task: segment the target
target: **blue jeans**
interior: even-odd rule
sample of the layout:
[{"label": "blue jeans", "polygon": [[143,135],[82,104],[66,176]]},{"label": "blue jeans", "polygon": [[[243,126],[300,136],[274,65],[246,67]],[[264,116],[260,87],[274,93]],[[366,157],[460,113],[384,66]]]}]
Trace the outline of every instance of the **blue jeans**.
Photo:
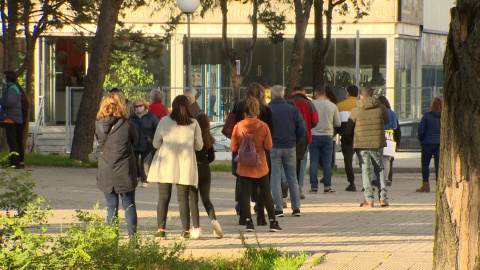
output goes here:
[{"label": "blue jeans", "polygon": [[275,204],[275,211],[283,211],[283,199],[281,185],[282,163],[285,170],[286,180],[288,184],[292,206],[292,210],[300,210],[300,199],[298,183],[296,177],[296,151],[295,147],[288,149],[282,149],[272,148],[270,152],[271,154],[271,180],[270,184],[273,197]]},{"label": "blue jeans", "polygon": [[135,201],[135,190],[125,193],[118,194],[112,193],[104,193],[106,199],[107,207],[107,221],[109,225],[114,221],[118,219],[118,215],[119,197],[121,197],[123,207],[125,211],[125,220],[127,224],[128,234],[130,237],[136,233],[137,221],[137,215]]},{"label": "blue jeans", "polygon": [[383,148],[378,148],[374,149],[358,149],[358,156],[360,165],[362,172],[362,177],[364,193],[365,200],[372,203],[374,199],[374,195],[371,183],[372,179],[370,179],[370,166],[372,165],[372,161],[375,162],[378,167],[379,173],[379,178],[380,200],[386,200],[386,179],[384,171],[383,162]]},{"label": "blue jeans", "polygon": [[303,190],[305,177],[306,173],[306,168],[309,150],[308,145],[302,160],[300,164],[299,175],[299,191],[300,195],[303,194]]},{"label": "blue jeans", "polygon": [[333,149],[333,138],[330,136],[312,136],[312,141],[309,146],[310,158],[310,184],[312,190],[318,190],[318,168],[320,153],[322,156],[322,161],[324,181],[324,190],[328,190],[331,186],[332,170],[331,166]]},{"label": "blue jeans", "polygon": [[432,155],[433,155],[434,159],[435,171],[435,179],[437,180],[438,176],[439,162],[439,144],[425,144],[420,146],[422,147],[421,151],[421,155],[422,173],[423,182],[429,182],[429,175],[430,173],[429,168]]}]

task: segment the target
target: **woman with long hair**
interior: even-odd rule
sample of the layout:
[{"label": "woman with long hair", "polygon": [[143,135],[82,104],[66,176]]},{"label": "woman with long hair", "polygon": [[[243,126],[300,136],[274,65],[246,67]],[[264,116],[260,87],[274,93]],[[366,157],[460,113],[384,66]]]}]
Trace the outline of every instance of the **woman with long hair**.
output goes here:
[{"label": "woman with long hair", "polygon": [[441,126],[441,120],[442,100],[439,98],[434,98],[427,113],[424,114],[420,122],[418,129],[418,138],[421,144],[421,151],[422,179],[422,185],[416,192],[430,192],[429,177],[430,174],[429,169],[430,163],[432,156],[434,157],[435,171],[435,181],[438,177],[439,161]]},{"label": "woman with long hair", "polygon": [[165,229],[169,203],[171,198],[172,184],[176,184],[180,215],[183,231],[181,235],[182,238],[190,238],[190,221],[189,194],[191,186],[197,187],[198,182],[197,165],[195,151],[200,151],[203,147],[203,143],[200,126],[192,114],[189,99],[183,95],[179,95],[172,101],[172,110],[170,115],[162,118],[157,127],[153,141],[153,146],[158,149],[153,159],[147,178],[148,182],[158,182],[159,198],[157,209],[157,219],[158,229],[155,237],[165,239],[166,235]]},{"label": "woman with long hair", "polygon": [[128,234],[131,238],[135,235],[137,226],[137,215],[135,201],[135,190],[137,183],[136,164],[133,151],[133,145],[138,141],[138,135],[134,125],[128,118],[125,99],[122,94],[113,92],[107,95],[103,100],[97,115],[97,120],[95,124],[95,135],[98,142],[99,155],[98,160],[97,186],[105,195],[107,206],[107,221],[110,225],[118,219],[119,196],[122,200],[122,204],[125,211],[125,218],[128,230]]},{"label": "woman with long hair", "polygon": [[223,237],[223,233],[220,225],[216,218],[214,207],[210,199],[211,173],[209,164],[215,160],[215,153],[213,147],[215,140],[210,131],[210,122],[208,116],[204,113],[199,113],[196,117],[200,127],[203,141],[203,148],[199,151],[195,151],[198,170],[198,187],[191,186],[190,191],[190,208],[193,224],[193,228],[190,232],[191,238],[198,238],[201,236],[201,232],[199,218],[198,197],[199,191],[201,196],[203,204],[211,222],[214,236],[219,239]]},{"label": "woman with long hair", "polygon": [[9,164],[17,169],[24,168],[24,158],[25,146],[23,142],[23,133],[26,126],[26,122],[28,122],[28,116],[24,116],[22,112],[22,104],[21,99],[24,94],[28,101],[28,97],[22,87],[17,83],[17,74],[13,71],[5,71],[3,76],[4,90],[1,98],[0,99],[0,122],[5,129],[7,141],[11,155],[9,160]]},{"label": "woman with long hair", "polygon": [[152,155],[152,150],[154,150],[152,143],[156,128],[159,122],[157,118],[153,113],[149,111],[149,106],[145,99],[139,98],[133,102],[134,109],[134,113],[131,114],[129,118],[132,123],[134,124],[139,136],[137,143],[133,146],[135,158],[137,162],[137,180],[139,179],[141,182],[143,187],[147,187],[146,174],[149,174],[145,170],[145,159],[150,155]]},{"label": "woman with long hair", "polygon": [[243,134],[252,137],[257,153],[261,152],[259,157],[261,164],[257,166],[249,166],[245,165],[240,162],[237,165],[236,173],[241,184],[242,190],[240,202],[240,207],[242,215],[246,223],[246,230],[250,232],[255,230],[251,217],[250,204],[250,197],[252,189],[252,183],[257,182],[261,195],[265,203],[270,223],[270,231],[274,232],[282,230],[275,219],[275,213],[274,204],[270,188],[269,177],[268,173],[269,169],[264,149],[269,151],[273,145],[269,127],[266,123],[258,119],[260,112],[260,102],[254,97],[248,97],[245,102],[244,111],[244,119],[237,123],[234,128],[231,139],[231,147],[232,151],[239,151],[243,138]]}]

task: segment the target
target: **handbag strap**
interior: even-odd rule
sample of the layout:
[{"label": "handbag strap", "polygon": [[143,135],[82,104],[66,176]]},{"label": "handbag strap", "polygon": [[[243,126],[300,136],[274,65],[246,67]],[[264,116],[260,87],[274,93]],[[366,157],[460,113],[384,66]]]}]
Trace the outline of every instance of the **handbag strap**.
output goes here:
[{"label": "handbag strap", "polygon": [[106,139],[105,140],[100,149],[100,152],[102,152],[105,144],[107,143],[109,136],[114,128],[115,126],[114,124],[107,135]]}]

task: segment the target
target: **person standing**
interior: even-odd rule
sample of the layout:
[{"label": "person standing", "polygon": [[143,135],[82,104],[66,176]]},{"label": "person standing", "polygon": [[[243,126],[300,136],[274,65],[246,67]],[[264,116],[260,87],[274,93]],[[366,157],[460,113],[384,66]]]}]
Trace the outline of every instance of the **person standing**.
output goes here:
[{"label": "person standing", "polygon": [[386,180],[386,185],[391,187],[391,181],[387,180],[390,174],[391,167],[390,166],[393,159],[395,155],[396,146],[396,142],[394,134],[396,129],[398,128],[398,121],[395,113],[391,109],[390,104],[388,100],[385,96],[381,96],[377,99],[386,107],[389,117],[389,122],[385,126],[385,134],[387,145],[384,149],[383,156],[383,163],[385,172]]},{"label": "person standing", "polygon": [[153,159],[147,179],[148,182],[158,182],[159,196],[157,211],[157,221],[158,229],[156,235],[157,238],[166,238],[166,232],[165,232],[168,208],[171,196],[172,184],[176,184],[182,227],[183,231],[181,235],[182,238],[189,238],[190,222],[189,195],[191,186],[197,187],[198,181],[197,164],[195,151],[200,151],[203,147],[203,143],[200,126],[191,113],[190,103],[187,97],[183,95],[179,95],[172,101],[172,111],[170,116],[162,118],[159,123],[153,139],[153,146],[158,149]]},{"label": "person standing", "polygon": [[152,144],[154,135],[158,124],[158,120],[156,116],[148,110],[149,107],[145,99],[139,98],[133,102],[134,109],[134,113],[130,115],[129,119],[134,125],[139,136],[137,143],[133,146],[137,167],[137,179],[140,179],[143,187],[148,187],[148,184],[146,180],[145,164],[145,160],[149,154],[152,155],[152,150],[154,149]]},{"label": "person standing", "polygon": [[137,184],[136,164],[133,149],[133,145],[138,141],[138,135],[134,125],[128,118],[125,99],[121,93],[113,92],[106,95],[101,104],[100,109],[97,114],[97,119],[95,123],[95,135],[98,142],[99,152],[98,160],[97,187],[103,192],[106,199],[107,207],[107,221],[109,225],[118,220],[119,196],[122,200],[122,204],[125,211],[125,219],[127,224],[128,234],[132,240],[137,230],[137,216],[135,200],[135,189]]},{"label": "person standing", "polygon": [[199,218],[198,198],[199,190],[202,200],[202,202],[209,217],[210,218],[214,236],[219,239],[223,237],[223,233],[220,225],[216,218],[214,207],[210,199],[211,173],[209,164],[215,160],[215,153],[213,147],[215,140],[210,131],[210,122],[208,117],[204,112],[197,114],[196,119],[199,124],[201,131],[203,143],[203,148],[199,151],[195,151],[198,171],[198,187],[190,186],[190,208],[193,224],[193,228],[190,232],[191,238],[195,239],[201,237],[201,232]]},{"label": "person standing", "polygon": [[290,193],[292,208],[292,215],[297,217],[301,216],[300,207],[300,199],[298,183],[296,177],[296,146],[302,139],[307,134],[303,117],[298,108],[288,104],[284,98],[284,89],[281,85],[276,85],[271,88],[271,93],[272,99],[268,106],[272,109],[273,123],[275,132],[272,137],[273,147],[271,150],[271,187],[273,198],[275,202],[275,215],[278,217],[284,217],[281,184],[281,171],[283,164]]},{"label": "person standing", "polygon": [[308,146],[312,141],[312,135],[311,130],[317,125],[318,121],[318,115],[316,110],[310,99],[306,96],[306,92],[303,86],[299,85],[294,87],[292,96],[287,100],[293,101],[295,105],[300,111],[302,115],[305,122],[306,131],[308,135],[306,139],[307,143],[306,148],[302,147],[306,151],[299,151],[297,146],[297,153],[303,153],[303,157],[297,157],[297,176],[298,180],[299,188],[300,199],[305,199],[303,192],[304,181],[306,173],[306,167],[308,156]]},{"label": "person standing", "polygon": [[423,180],[422,185],[416,192],[430,192],[429,177],[430,173],[429,168],[432,156],[434,157],[435,173],[435,181],[438,177],[440,146],[441,124],[441,120],[442,100],[439,98],[434,98],[428,112],[423,115],[418,128],[418,138],[421,144],[421,153],[422,175]]},{"label": "person standing", "polygon": [[372,160],[378,165],[380,177],[380,206],[385,207],[390,205],[387,201],[386,181],[383,164],[383,148],[386,146],[385,131],[384,127],[389,121],[388,113],[385,106],[379,100],[373,96],[373,89],[369,87],[364,87],[361,93],[361,100],[357,102],[355,106],[352,110],[349,117],[345,134],[353,143],[354,148],[357,152],[361,169],[365,201],[359,205],[365,207],[374,207],[373,201],[374,197],[370,175],[370,168]]},{"label": "person standing", "polygon": [[251,137],[255,145],[256,153],[259,153],[259,159],[261,163],[257,166],[249,166],[245,165],[240,162],[237,165],[236,172],[240,181],[242,189],[240,203],[241,214],[246,223],[246,231],[251,232],[255,231],[252,219],[251,220],[250,198],[252,187],[252,182],[257,182],[262,197],[263,197],[269,218],[271,232],[282,231],[278,223],[275,218],[275,213],[272,195],[269,185],[268,173],[269,171],[265,151],[262,149],[269,150],[272,148],[272,140],[268,126],[266,123],[258,119],[260,112],[260,102],[254,97],[247,97],[243,111],[244,115],[244,119],[237,123],[233,130],[231,138],[231,147],[232,151],[239,151],[244,135]]},{"label": "person standing", "polygon": [[167,107],[163,104],[162,105],[163,96],[163,92],[159,89],[154,89],[150,91],[150,99],[151,103],[149,106],[149,111],[153,113],[158,119],[160,121],[163,117],[168,115],[168,111]]},{"label": "person standing", "polygon": [[356,187],[354,183],[355,179],[353,169],[353,158],[354,150],[352,142],[348,139],[345,133],[346,128],[349,116],[351,111],[355,106],[357,102],[358,92],[358,88],[354,85],[349,85],[347,89],[346,99],[337,104],[338,109],[341,121],[341,126],[337,129],[340,136],[341,148],[342,153],[344,158],[345,170],[349,184],[345,190],[347,191],[356,192]]},{"label": "person standing", "polygon": [[317,193],[318,187],[318,167],[320,155],[321,155],[322,159],[324,186],[324,194],[333,194],[337,193],[331,188],[332,169],[331,165],[332,161],[334,128],[340,127],[341,123],[340,116],[336,105],[327,99],[325,86],[319,86],[314,89],[314,96],[315,100],[312,102],[317,112],[319,120],[317,125],[312,130],[312,142],[309,147],[310,155],[310,182],[311,188],[310,193]]}]

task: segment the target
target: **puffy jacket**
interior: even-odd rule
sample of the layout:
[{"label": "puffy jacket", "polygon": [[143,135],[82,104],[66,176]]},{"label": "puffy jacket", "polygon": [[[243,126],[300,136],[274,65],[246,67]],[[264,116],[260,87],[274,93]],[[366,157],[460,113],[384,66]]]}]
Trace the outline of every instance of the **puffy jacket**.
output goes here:
[{"label": "puffy jacket", "polygon": [[311,131],[317,124],[319,120],[318,114],[316,109],[313,104],[308,98],[307,96],[302,93],[295,93],[287,100],[290,100],[294,102],[296,107],[299,109],[302,115],[305,122],[307,133],[308,131],[308,143],[311,143],[312,139],[312,135]]},{"label": "puffy jacket", "polygon": [[159,121],[155,115],[148,111],[145,115],[140,116],[135,113],[131,114],[129,118],[135,127],[138,134],[139,135],[137,143],[133,145],[134,151],[139,151],[143,152],[152,151],[153,149],[152,143],[155,132]]},{"label": "puffy jacket", "polygon": [[137,185],[137,176],[135,159],[132,146],[137,142],[138,135],[133,124],[127,119],[119,118],[104,118],[96,121],[95,125],[96,129],[95,133],[101,152],[98,158],[97,186],[102,192],[111,193],[113,190],[117,194],[133,191]]},{"label": "puffy jacket", "polygon": [[441,112],[439,113],[432,112],[428,112],[423,115],[418,128],[418,138],[422,145],[427,144],[440,144]]},{"label": "puffy jacket", "polygon": [[22,108],[21,101],[21,93],[17,86],[13,83],[10,83],[6,86],[5,91],[0,99],[0,104],[1,108],[0,113],[0,121],[4,121],[5,119],[10,118],[17,124],[23,124]]},{"label": "puffy jacket", "polygon": [[346,130],[346,134],[349,140],[353,140],[354,149],[369,149],[382,148],[386,146],[385,130],[384,127],[389,121],[388,113],[386,108],[376,97],[365,97],[357,102],[355,106],[352,110],[349,117]]},{"label": "puffy jacket", "polygon": [[269,106],[272,110],[273,124],[275,132],[272,136],[273,148],[283,149],[287,149],[295,147],[302,139],[306,134],[305,122],[301,113],[300,113],[299,109],[287,103],[284,98],[277,97],[272,100],[269,104]]}]

